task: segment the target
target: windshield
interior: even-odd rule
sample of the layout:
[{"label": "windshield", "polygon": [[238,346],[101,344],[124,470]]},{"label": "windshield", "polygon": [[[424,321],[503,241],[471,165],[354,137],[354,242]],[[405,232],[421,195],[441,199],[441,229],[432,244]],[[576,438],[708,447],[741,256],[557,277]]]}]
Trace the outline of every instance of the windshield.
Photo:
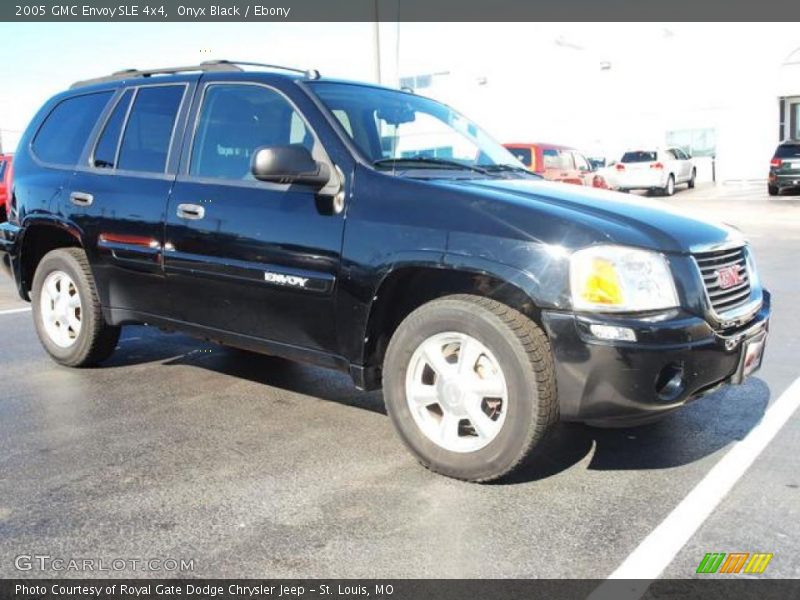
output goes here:
[{"label": "windshield", "polygon": [[510,152],[493,140],[475,124],[441,103],[405,92],[352,84],[319,82],[312,84],[315,93],[341,124],[365,158],[378,168],[387,169],[407,168],[426,169],[461,169],[479,174],[499,170],[523,171],[524,167]]}]

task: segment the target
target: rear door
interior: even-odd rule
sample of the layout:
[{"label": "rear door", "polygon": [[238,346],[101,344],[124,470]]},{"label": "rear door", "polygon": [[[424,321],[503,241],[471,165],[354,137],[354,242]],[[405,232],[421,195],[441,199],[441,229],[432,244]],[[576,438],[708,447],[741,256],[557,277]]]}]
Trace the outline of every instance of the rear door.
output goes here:
[{"label": "rear door", "polygon": [[336,346],[334,291],[339,269],[345,217],[331,209],[331,200],[310,186],[269,183],[255,180],[250,171],[252,157],[258,147],[297,144],[307,147],[316,159],[331,163],[314,132],[284,92],[263,83],[205,80],[198,94],[198,108],[193,110],[194,136],[185,143],[181,170],[167,208],[165,267],[174,301],[171,308],[173,319],[219,331],[309,349],[333,350]]},{"label": "rear door", "polygon": [[570,152],[557,148],[549,148],[545,147],[542,151],[544,169],[543,176],[548,180],[572,183],[576,183],[577,176],[572,156]]},{"label": "rear door", "polygon": [[689,180],[691,175],[691,163],[682,149],[676,147],[669,149],[674,157],[675,163],[674,172],[676,176],[676,180],[681,182]]},{"label": "rear door", "polygon": [[177,167],[179,142],[197,76],[189,76],[170,83],[132,86],[118,90],[97,132],[96,140],[87,150],[68,186],[65,202],[72,220],[84,231],[103,305],[108,308],[144,314],[163,315],[169,308],[170,302],[165,285],[162,259],[165,210]]}]

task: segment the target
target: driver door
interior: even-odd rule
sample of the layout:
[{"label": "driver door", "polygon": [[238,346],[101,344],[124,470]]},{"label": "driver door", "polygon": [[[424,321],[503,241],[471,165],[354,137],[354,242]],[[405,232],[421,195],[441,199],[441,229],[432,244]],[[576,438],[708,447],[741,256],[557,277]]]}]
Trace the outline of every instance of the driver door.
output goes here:
[{"label": "driver door", "polygon": [[194,115],[196,123],[193,141],[185,146],[183,163],[167,208],[164,265],[173,298],[172,318],[204,328],[306,348],[329,350],[335,349],[334,289],[339,271],[344,223],[343,215],[331,211],[312,187],[262,182],[254,179],[249,168],[255,149],[265,146],[303,144],[317,160],[328,160],[318,140],[293,104],[276,88],[254,83],[206,81],[201,88],[201,99]]}]

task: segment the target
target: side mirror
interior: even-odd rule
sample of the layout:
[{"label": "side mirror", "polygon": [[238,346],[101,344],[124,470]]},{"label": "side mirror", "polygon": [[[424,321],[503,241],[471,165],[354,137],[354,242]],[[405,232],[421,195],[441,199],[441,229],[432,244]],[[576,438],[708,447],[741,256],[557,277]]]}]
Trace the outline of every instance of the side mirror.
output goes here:
[{"label": "side mirror", "polygon": [[326,164],[316,162],[306,147],[298,145],[290,145],[288,146],[280,146],[262,147],[256,150],[252,160],[251,167],[252,173],[257,180],[279,183],[294,183],[311,185],[321,189],[330,179],[330,171]]}]

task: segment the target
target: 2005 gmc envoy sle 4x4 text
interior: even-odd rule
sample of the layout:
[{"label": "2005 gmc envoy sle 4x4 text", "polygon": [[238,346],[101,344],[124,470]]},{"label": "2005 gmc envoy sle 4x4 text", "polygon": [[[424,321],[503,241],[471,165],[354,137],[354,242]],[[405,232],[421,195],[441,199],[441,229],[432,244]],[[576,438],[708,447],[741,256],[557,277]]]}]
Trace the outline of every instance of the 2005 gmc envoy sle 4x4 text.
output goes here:
[{"label": "2005 gmc envoy sle 4x4 text", "polygon": [[760,366],[768,327],[770,295],[760,284],[751,249],[735,229],[685,217],[653,200],[547,182],[531,173],[473,122],[441,103],[408,92],[320,77],[318,72],[216,60],[185,68],[127,71],[79,83],[48,101],[33,119],[19,144],[8,222],[0,225],[2,262],[32,306],[36,329],[45,349],[61,364],[80,368],[100,363],[114,351],[123,324],[148,323],[237,347],[349,371],[359,389],[383,389],[387,411],[402,440],[426,467],[449,476],[472,481],[495,480],[519,468],[558,419],[613,426],[650,422],[724,383],[738,383]]}]

